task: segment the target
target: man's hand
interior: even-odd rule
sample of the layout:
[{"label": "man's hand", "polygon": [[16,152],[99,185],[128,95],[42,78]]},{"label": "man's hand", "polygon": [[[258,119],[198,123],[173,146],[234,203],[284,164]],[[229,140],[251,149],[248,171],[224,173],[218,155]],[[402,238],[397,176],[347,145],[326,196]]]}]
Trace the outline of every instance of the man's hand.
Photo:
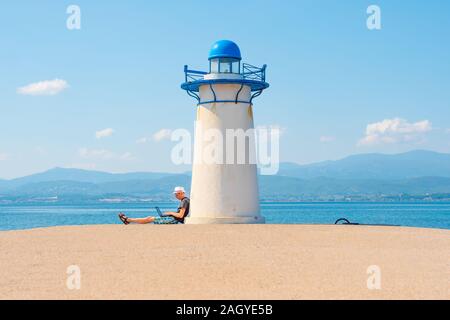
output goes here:
[{"label": "man's hand", "polygon": [[173,216],[173,212],[163,212],[162,216],[163,215],[165,217]]},{"label": "man's hand", "polygon": [[164,215],[167,216],[172,216],[176,218],[182,219],[184,216],[186,208],[185,210],[185,208],[181,208],[179,212],[165,212]]}]

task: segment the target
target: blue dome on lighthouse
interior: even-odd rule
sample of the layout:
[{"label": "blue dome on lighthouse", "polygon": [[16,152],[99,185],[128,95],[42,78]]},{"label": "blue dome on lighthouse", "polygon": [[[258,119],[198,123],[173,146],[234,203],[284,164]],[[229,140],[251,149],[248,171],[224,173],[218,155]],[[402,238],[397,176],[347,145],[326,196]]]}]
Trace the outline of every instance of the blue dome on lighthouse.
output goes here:
[{"label": "blue dome on lighthouse", "polygon": [[209,52],[209,56],[208,58],[209,60],[217,58],[231,58],[241,60],[241,55],[240,50],[236,43],[233,42],[229,40],[220,40],[216,42],[215,42]]}]

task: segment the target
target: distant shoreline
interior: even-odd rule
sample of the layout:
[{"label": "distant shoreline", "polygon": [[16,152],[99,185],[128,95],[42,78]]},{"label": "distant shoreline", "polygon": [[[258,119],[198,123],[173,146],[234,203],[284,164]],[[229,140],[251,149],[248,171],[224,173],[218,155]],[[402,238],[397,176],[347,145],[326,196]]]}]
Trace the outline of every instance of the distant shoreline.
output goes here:
[{"label": "distant shoreline", "polygon": [[[2,200],[0,196],[0,206],[17,205],[95,205],[134,204],[141,204],[143,205],[155,203],[176,203],[176,201],[172,199],[152,200],[139,200],[133,201],[125,200],[104,201],[98,200],[75,200],[71,201],[49,200],[24,200],[20,201],[8,200]],[[443,199],[402,199],[388,200],[384,199],[364,200],[359,199],[355,200],[344,200],[340,199],[334,200],[313,200],[315,199],[307,200],[261,200],[260,204],[281,203],[320,203],[327,204],[325,203],[335,204],[340,203],[342,204],[347,203],[351,204],[366,203],[378,203],[382,204],[397,203],[405,203],[403,204],[412,203],[422,204],[431,203],[441,203],[446,204],[450,203],[450,198]]]}]

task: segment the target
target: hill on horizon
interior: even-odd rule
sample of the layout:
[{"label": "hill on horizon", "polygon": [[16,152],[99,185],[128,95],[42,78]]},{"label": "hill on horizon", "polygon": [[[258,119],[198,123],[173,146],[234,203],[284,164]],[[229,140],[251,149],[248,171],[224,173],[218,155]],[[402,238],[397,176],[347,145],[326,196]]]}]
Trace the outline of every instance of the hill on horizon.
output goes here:
[{"label": "hill on horizon", "polygon": [[436,152],[423,150],[417,150],[398,154],[381,154],[377,153],[353,155],[336,161],[327,161],[304,165],[292,163],[281,163],[278,175],[302,178],[306,179],[322,177],[346,179],[398,179],[424,177],[429,176],[446,177],[450,177],[450,154]]},{"label": "hill on horizon", "polygon": [[152,180],[177,174],[170,173],[148,172],[113,173],[99,171],[71,168],[65,168],[57,167],[46,171],[10,180],[0,179],[0,185],[7,185],[10,187],[18,187],[26,184],[42,182],[63,181],[72,181],[92,183],[99,183],[116,182],[132,180]]},{"label": "hill on horizon", "polygon": [[[450,154],[424,150],[415,150],[403,153],[395,154],[372,153],[352,155],[339,160],[331,160],[302,165],[291,162],[281,162],[279,171],[277,175],[304,178],[311,178],[324,177],[350,179],[359,178],[399,179],[429,176],[450,177]],[[112,173],[101,171],[72,168],[55,167],[46,171],[22,177],[11,179],[0,179],[0,183],[17,186],[29,183],[64,180],[96,183],[113,182],[132,180],[139,180],[156,179],[179,174],[160,172],[144,172]]]},{"label": "hill on horizon", "polygon": [[[368,199],[382,198],[387,196],[401,197],[405,195],[420,195],[425,197],[431,194],[450,198],[450,154],[446,154],[428,151],[414,151],[395,155],[371,154],[354,155],[337,161],[329,161],[306,165],[291,163],[281,163],[279,175],[259,177],[261,199],[271,200],[330,199],[340,199],[348,197],[364,197]],[[191,177],[189,172],[184,174],[145,172],[137,172],[116,174],[104,172],[75,169],[55,168],[44,172],[11,180],[0,180],[0,199],[21,199],[25,201],[39,197],[62,197],[78,199],[96,199],[112,197],[123,198],[171,199],[170,190],[176,185],[182,185],[189,189]]]}]

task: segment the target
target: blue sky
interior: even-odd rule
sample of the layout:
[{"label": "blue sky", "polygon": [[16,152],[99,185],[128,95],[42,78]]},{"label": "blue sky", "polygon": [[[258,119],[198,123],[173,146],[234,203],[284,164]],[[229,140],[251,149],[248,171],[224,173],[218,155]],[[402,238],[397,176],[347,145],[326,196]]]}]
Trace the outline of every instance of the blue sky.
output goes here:
[{"label": "blue sky", "polygon": [[[87,168],[117,172],[140,171],[186,171],[189,167],[176,167],[170,161],[170,151],[174,143],[165,138],[170,130],[181,128],[192,130],[196,104],[179,87],[183,79],[183,64],[206,71],[208,50],[216,39],[230,39],[239,44],[244,61],[256,65],[268,64],[267,78],[271,86],[254,104],[255,121],[258,126],[274,125],[282,128],[280,160],[302,163],[338,159],[351,154],[374,152],[396,153],[416,149],[450,152],[450,12],[450,1],[255,1],[135,1],[18,1],[1,2],[0,12],[0,178],[11,178],[41,171],[57,166]],[[53,95],[29,95],[31,89],[18,90],[32,84],[55,79],[63,80],[68,87]],[[369,31],[366,26],[367,6],[375,4],[381,8],[382,29]],[[81,30],[68,30],[66,9],[71,3],[81,7]]]}]

